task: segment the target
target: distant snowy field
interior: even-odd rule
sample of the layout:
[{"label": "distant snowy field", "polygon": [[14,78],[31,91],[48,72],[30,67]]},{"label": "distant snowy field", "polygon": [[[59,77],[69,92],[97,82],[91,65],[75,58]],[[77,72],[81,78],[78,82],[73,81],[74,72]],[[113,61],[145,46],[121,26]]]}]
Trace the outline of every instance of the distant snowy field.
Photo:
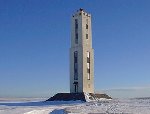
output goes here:
[{"label": "distant snowy field", "polygon": [[91,102],[86,102],[86,103],[79,101],[74,101],[62,102],[64,101],[58,102],[46,102],[40,101],[44,99],[37,100],[39,99],[36,99],[31,100],[25,99],[16,100],[14,99],[0,99],[0,114],[150,114],[150,99],[146,98],[144,99],[119,99],[107,100],[103,99],[99,101]]}]

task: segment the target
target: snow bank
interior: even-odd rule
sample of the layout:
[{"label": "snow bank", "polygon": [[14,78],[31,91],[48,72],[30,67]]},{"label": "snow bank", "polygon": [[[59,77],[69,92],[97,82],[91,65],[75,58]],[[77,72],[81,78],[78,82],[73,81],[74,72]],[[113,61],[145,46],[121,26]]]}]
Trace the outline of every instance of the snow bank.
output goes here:
[{"label": "snow bank", "polygon": [[35,101],[34,106],[31,102],[31,105],[29,102],[24,105],[21,105],[25,103],[23,102],[22,104],[20,101],[20,105],[15,103],[12,106],[12,101],[9,105],[9,103],[4,103],[0,102],[0,114],[79,114],[98,113],[102,113],[106,114],[108,113],[131,114],[150,114],[150,99],[113,99],[111,100],[101,99],[97,101],[90,101],[88,94],[86,94],[87,100],[90,102],[84,102],[86,103],[72,101],[66,102],[68,101],[62,102],[63,101],[59,102],[60,101],[54,102],[37,102],[37,105]]}]

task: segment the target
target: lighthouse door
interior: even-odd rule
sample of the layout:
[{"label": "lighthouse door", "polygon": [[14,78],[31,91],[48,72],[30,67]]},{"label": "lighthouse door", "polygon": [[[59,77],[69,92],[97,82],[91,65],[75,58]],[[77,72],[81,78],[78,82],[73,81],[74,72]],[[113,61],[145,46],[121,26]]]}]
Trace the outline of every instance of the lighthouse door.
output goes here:
[{"label": "lighthouse door", "polygon": [[77,93],[78,93],[78,82],[74,82],[74,92]]}]

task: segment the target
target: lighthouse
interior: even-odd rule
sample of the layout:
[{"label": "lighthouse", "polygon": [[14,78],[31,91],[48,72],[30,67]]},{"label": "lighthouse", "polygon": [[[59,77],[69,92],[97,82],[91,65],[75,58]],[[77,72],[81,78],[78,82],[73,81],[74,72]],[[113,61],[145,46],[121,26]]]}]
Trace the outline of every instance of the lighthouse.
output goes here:
[{"label": "lighthouse", "polygon": [[76,13],[72,15],[71,22],[71,38],[70,57],[70,93],[82,93],[86,92],[87,93],[94,93],[94,51],[92,47],[92,40],[91,15],[83,10],[84,9],[78,9]]},{"label": "lighthouse", "polygon": [[92,47],[92,31],[91,22],[91,14],[90,14],[86,12],[82,9],[80,8],[77,12],[72,15],[71,20],[71,38],[70,57],[70,92],[66,93],[58,93],[56,94],[52,97],[45,101],[68,101],[72,100],[91,101],[96,101],[100,99],[100,98],[104,98],[111,99],[107,94],[98,93],[94,93],[94,51]]}]

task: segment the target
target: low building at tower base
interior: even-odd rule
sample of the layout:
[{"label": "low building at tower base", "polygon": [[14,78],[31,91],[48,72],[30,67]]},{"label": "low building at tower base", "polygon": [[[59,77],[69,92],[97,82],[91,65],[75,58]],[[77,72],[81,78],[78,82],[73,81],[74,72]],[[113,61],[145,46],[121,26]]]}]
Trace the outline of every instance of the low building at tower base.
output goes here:
[{"label": "low building at tower base", "polygon": [[106,94],[92,93],[57,93],[57,94],[45,101],[78,101],[78,100],[86,102],[93,101],[98,101],[102,99],[102,98],[105,99],[113,99],[111,97]]}]

